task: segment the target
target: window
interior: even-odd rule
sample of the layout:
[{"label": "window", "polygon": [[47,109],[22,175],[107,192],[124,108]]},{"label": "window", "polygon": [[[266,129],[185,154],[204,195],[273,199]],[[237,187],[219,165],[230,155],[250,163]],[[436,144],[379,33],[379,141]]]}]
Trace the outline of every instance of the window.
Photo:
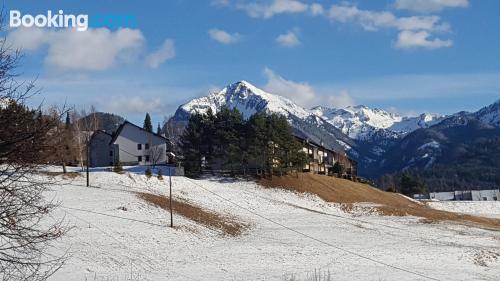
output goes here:
[{"label": "window", "polygon": [[145,145],[145,149],[149,149],[149,143],[146,143]]},{"label": "window", "polygon": [[138,143],[140,144],[137,144],[137,148],[138,150],[142,150],[142,144]]},{"label": "window", "polygon": [[138,162],[142,162],[142,156],[138,156]]},{"label": "window", "polygon": [[150,161],[150,156],[148,155],[145,156],[145,161],[148,162]]},{"label": "window", "polygon": [[109,152],[109,156],[113,156],[113,151],[111,149]]}]

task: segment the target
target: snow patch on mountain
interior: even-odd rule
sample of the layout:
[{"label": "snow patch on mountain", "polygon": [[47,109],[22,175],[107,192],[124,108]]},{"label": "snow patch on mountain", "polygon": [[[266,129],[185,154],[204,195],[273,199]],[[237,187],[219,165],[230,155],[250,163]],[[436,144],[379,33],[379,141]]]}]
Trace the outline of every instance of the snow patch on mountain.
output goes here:
[{"label": "snow patch on mountain", "polygon": [[423,150],[427,148],[435,149],[439,149],[440,148],[440,144],[436,141],[432,140],[434,141],[429,142],[424,144],[417,148],[419,149],[416,150]]},{"label": "snow patch on mountain", "polygon": [[419,128],[426,128],[441,121],[443,116],[424,113],[416,117],[405,117],[376,108],[369,108],[360,104],[359,106],[351,106],[341,109],[331,108],[320,106],[315,107],[311,109],[313,113],[323,118],[353,139],[367,140],[371,138],[375,135],[382,135],[388,138],[397,139]]}]

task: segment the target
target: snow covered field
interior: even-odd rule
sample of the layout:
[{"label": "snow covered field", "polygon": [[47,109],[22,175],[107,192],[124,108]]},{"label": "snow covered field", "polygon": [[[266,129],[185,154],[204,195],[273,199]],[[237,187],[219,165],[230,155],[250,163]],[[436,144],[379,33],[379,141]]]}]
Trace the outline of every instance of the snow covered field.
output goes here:
[{"label": "snow covered field", "polygon": [[478,215],[487,217],[498,218],[500,219],[500,201],[437,201],[435,202],[428,202],[427,204],[433,208],[441,210],[474,215]]},{"label": "snow covered field", "polygon": [[64,215],[67,222],[75,226],[57,245],[56,254],[67,250],[71,256],[67,263],[51,280],[283,280],[286,276],[294,276],[299,280],[315,270],[330,271],[333,280],[497,280],[500,275],[500,232],[446,223],[432,224],[421,223],[416,217],[384,217],[361,212],[354,214],[345,213],[335,204],[325,202],[315,196],[297,194],[279,189],[265,189],[252,182],[213,179],[193,180],[182,177],[173,177],[173,193],[175,198],[189,201],[210,210],[230,216],[251,226],[242,236],[226,236],[214,229],[210,229],[174,214],[174,230],[166,226],[170,223],[169,212],[144,202],[129,191],[142,191],[158,194],[168,194],[168,182],[133,173],[119,174],[101,171],[92,173],[92,185],[100,188],[86,188],[84,177],[61,180],[47,196],[60,201],[61,207],[52,214],[56,218]]}]

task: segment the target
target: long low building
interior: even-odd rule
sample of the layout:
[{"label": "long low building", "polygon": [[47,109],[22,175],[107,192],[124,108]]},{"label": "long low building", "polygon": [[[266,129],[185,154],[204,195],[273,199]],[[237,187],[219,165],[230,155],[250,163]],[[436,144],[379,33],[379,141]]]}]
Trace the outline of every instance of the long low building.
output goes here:
[{"label": "long low building", "polygon": [[357,163],[355,160],[351,159],[343,152],[338,152],[328,148],[320,141],[314,140],[299,132],[294,132],[294,136],[303,146],[302,150],[306,155],[306,163],[303,168],[303,172],[310,172],[316,174],[321,174],[333,176],[334,175],[341,177],[353,177],[357,176]]},{"label": "long low building", "polygon": [[439,192],[433,192],[426,195],[417,194],[413,196],[416,199],[430,199],[444,201],[500,201],[500,189],[493,189],[491,190],[469,190],[461,191]]}]

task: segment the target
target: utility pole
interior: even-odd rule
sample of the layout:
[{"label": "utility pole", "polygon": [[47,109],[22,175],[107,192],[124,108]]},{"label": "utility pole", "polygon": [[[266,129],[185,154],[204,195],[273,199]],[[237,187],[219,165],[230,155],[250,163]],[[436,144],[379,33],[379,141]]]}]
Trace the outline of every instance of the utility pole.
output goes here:
[{"label": "utility pole", "polygon": [[173,216],[172,199],[172,189],[171,172],[172,174],[171,168],[173,167],[169,167],[169,182],[170,194],[169,198],[170,202],[170,218],[171,220],[170,227],[174,228],[173,227]]},{"label": "utility pole", "polygon": [[86,150],[87,154],[86,169],[86,185],[87,187],[91,186],[89,184],[89,169],[90,153],[90,144],[91,143],[87,142],[87,146]]}]

